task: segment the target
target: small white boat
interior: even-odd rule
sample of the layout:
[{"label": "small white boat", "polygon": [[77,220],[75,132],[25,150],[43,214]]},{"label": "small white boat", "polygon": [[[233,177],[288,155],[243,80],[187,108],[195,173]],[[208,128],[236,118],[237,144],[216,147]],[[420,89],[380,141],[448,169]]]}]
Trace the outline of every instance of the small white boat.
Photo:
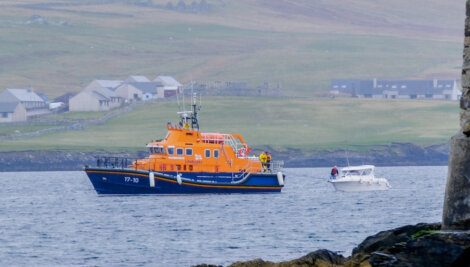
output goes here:
[{"label": "small white boat", "polygon": [[363,165],[361,166],[354,166],[342,168],[337,176],[330,177],[329,182],[334,186],[337,191],[355,192],[364,191],[387,190],[391,187],[386,178],[376,178],[374,172],[376,167],[372,165]]}]

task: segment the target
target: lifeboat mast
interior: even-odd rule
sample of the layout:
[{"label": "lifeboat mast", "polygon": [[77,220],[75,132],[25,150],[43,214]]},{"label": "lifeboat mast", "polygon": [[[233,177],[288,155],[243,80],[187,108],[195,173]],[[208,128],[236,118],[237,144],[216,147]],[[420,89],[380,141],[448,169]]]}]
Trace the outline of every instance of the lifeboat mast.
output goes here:
[{"label": "lifeboat mast", "polygon": [[[197,94],[193,93],[192,99],[191,110],[184,110],[177,113],[181,116],[180,126],[184,128],[185,129],[192,128],[190,129],[199,131],[198,113],[201,109],[201,105],[197,103]],[[201,102],[200,97],[199,98],[199,102]],[[184,102],[183,105],[184,107]]]}]

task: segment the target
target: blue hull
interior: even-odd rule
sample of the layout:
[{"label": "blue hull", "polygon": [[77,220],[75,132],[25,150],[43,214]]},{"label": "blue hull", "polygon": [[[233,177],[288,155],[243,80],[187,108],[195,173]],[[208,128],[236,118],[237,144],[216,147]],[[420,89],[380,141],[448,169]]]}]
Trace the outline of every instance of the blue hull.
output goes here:
[{"label": "blue hull", "polygon": [[280,192],[283,187],[278,181],[277,174],[265,173],[258,173],[245,176],[242,174],[184,173],[180,173],[181,177],[180,183],[178,182],[177,173],[173,173],[169,172],[163,173],[154,172],[154,184],[150,180],[150,176],[148,171],[125,169],[93,168],[86,168],[85,171],[98,194],[199,194],[216,193],[220,194],[235,193],[271,193]]}]

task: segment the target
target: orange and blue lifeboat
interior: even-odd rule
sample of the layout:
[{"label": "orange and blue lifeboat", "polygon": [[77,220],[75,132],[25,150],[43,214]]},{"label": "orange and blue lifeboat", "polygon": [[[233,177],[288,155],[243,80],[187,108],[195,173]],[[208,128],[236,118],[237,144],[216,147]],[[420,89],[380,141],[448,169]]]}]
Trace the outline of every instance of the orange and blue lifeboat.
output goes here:
[{"label": "orange and blue lifeboat", "polygon": [[86,166],[85,171],[98,194],[183,194],[206,193],[265,193],[280,192],[284,186],[285,176],[282,171],[282,161],[272,161],[268,163],[261,163],[258,157],[251,155],[251,149],[240,134],[206,133],[199,131],[196,106],[189,116],[185,113],[179,125],[167,124],[168,133],[164,139],[151,142],[147,145],[149,153],[148,157],[140,159],[134,159],[110,157],[98,157],[96,166]]}]

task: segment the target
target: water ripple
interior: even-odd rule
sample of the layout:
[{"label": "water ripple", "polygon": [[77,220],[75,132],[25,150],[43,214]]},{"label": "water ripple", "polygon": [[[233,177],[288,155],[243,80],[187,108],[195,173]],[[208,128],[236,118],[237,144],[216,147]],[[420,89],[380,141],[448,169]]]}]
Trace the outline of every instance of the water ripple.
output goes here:
[{"label": "water ripple", "polygon": [[97,196],[86,176],[81,172],[0,173],[0,266],[53,266],[187,266],[199,263],[226,264],[233,261],[260,258],[272,260],[285,260],[300,256],[316,249],[324,248],[349,254],[354,246],[367,236],[382,230],[407,224],[440,221],[447,167],[395,167],[377,169],[378,175],[387,177],[394,188],[385,192],[351,193],[335,192],[326,179],[330,169],[321,168],[287,169],[288,181],[282,194],[239,195],[144,196]]}]

